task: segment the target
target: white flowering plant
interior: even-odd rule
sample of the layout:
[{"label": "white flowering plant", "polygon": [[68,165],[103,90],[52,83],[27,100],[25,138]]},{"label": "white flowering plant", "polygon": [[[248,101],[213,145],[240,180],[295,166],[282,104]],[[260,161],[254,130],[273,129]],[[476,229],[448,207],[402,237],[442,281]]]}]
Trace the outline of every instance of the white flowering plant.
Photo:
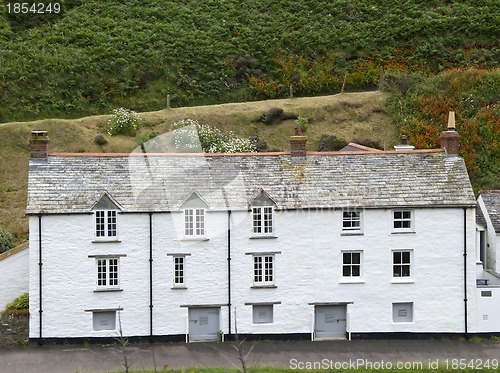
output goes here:
[{"label": "white flowering plant", "polygon": [[133,110],[121,107],[123,108],[113,109],[111,112],[111,116],[108,122],[109,127],[108,134],[111,135],[117,135],[119,134],[131,136],[135,136],[137,131],[141,126],[142,119],[137,112],[133,111]]},{"label": "white flowering plant", "polygon": [[184,152],[196,151],[201,146],[202,151],[208,153],[232,153],[257,152],[256,144],[249,139],[237,138],[233,132],[224,133],[216,128],[206,124],[200,124],[197,120],[185,119],[174,123],[171,126],[174,136],[174,146],[177,151]]}]

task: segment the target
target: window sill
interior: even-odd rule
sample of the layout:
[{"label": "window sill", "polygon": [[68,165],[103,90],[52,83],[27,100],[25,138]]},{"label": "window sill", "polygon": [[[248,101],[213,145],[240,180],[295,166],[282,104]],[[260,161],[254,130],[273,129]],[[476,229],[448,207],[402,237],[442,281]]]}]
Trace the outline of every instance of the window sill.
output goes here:
[{"label": "window sill", "polygon": [[184,290],[189,289],[185,286],[174,286],[170,288],[173,290]]},{"label": "window sill", "polygon": [[339,281],[339,284],[364,284],[365,282],[365,280],[363,279],[356,279],[344,278]]},{"label": "window sill", "polygon": [[209,239],[203,236],[198,237],[194,236],[195,237],[184,237],[179,240],[181,241],[208,241]]},{"label": "window sill", "polygon": [[409,230],[394,230],[390,233],[393,234],[416,234],[416,232],[412,230],[411,231]]},{"label": "window sill", "polygon": [[118,239],[117,239],[95,239],[91,242],[94,243],[118,243],[122,241]]},{"label": "window sill", "polygon": [[120,288],[105,288],[103,289],[96,289],[92,292],[120,292],[124,290]]},{"label": "window sill", "polygon": [[255,285],[251,286],[252,289],[256,289],[273,288],[277,288],[277,286],[275,285]]},{"label": "window sill", "polygon": [[250,236],[249,239],[275,239],[279,238],[275,235],[252,235],[254,236]]},{"label": "window sill", "polygon": [[415,283],[415,280],[411,279],[392,279],[391,283],[396,284],[408,284]]},{"label": "window sill", "polygon": [[364,233],[360,231],[342,231],[340,235],[343,236],[360,236],[364,235]]}]

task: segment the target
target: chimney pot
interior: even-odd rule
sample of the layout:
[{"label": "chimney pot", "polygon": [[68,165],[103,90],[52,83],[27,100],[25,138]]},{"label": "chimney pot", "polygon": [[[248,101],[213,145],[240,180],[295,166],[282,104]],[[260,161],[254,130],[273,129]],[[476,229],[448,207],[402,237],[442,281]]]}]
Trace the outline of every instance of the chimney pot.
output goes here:
[{"label": "chimney pot", "polygon": [[449,113],[448,122],[448,130],[455,130],[455,113],[454,111],[450,111]]},{"label": "chimney pot", "polygon": [[397,151],[409,151],[414,149],[415,147],[409,144],[408,143],[408,139],[406,135],[402,135],[401,140],[401,144],[399,145],[394,146],[394,149]]},{"label": "chimney pot", "polygon": [[49,145],[49,139],[47,131],[32,131],[29,143],[30,145],[30,152],[31,158],[38,159],[46,159],[48,155]]}]

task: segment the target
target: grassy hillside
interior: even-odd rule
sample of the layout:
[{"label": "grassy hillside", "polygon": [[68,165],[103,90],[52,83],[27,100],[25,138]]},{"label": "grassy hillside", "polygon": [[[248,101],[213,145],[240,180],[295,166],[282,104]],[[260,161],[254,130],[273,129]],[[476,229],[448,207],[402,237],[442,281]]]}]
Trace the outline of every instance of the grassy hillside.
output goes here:
[{"label": "grassy hillside", "polygon": [[[232,131],[242,137],[257,135],[266,140],[270,148],[278,148],[288,152],[289,148],[288,138],[293,132],[294,125],[293,119],[270,125],[254,121],[271,107],[281,107],[286,112],[308,117],[310,121],[307,146],[309,150],[317,150],[317,144],[321,134],[333,134],[348,141],[357,138],[370,138],[389,147],[398,142],[398,129],[385,110],[387,95],[380,92],[367,92],[318,97],[227,104],[186,108],[177,108],[141,114],[144,125],[137,137],[143,132],[154,131],[161,133],[167,131],[172,123],[181,119],[191,118],[215,126],[225,131]],[[73,120],[43,120],[32,122],[17,122],[0,124],[0,137],[2,141],[0,152],[0,226],[16,235],[18,242],[27,236],[27,220],[25,216],[27,175],[27,168],[29,157],[28,141],[31,130],[47,130],[49,134],[51,151],[78,152],[129,152],[137,146],[136,138],[124,136],[108,136],[106,132],[109,116],[96,116]],[[92,139],[99,133],[104,135],[110,142],[103,146],[96,145]]]},{"label": "grassy hillside", "polygon": [[[406,1],[384,0],[375,2],[364,0],[224,0],[168,0],[160,2],[152,0],[60,0],[62,11],[57,14],[15,14],[5,6],[0,9],[0,122],[40,119],[49,117],[69,118],[108,113],[113,107],[124,106],[140,111],[158,110],[165,107],[168,94],[173,106],[253,100],[257,98],[286,97],[291,81],[298,96],[339,92],[346,72],[347,88],[351,90],[365,89],[378,84],[379,68],[433,73],[452,67],[496,67],[499,60],[500,10],[495,0],[460,1],[447,0]],[[9,0],[4,0],[4,4],[15,4]]]}]

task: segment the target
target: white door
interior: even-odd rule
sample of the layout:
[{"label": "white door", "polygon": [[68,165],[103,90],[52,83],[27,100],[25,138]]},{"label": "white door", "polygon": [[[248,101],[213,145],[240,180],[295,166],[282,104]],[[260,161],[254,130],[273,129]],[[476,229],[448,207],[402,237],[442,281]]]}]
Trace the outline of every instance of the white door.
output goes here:
[{"label": "white door", "polygon": [[189,308],[189,341],[206,341],[217,340],[217,334],[220,328],[219,325],[219,320],[220,308]]},{"label": "white door", "polygon": [[346,339],[346,305],[339,305],[331,306],[315,306],[315,316],[314,339]]}]

